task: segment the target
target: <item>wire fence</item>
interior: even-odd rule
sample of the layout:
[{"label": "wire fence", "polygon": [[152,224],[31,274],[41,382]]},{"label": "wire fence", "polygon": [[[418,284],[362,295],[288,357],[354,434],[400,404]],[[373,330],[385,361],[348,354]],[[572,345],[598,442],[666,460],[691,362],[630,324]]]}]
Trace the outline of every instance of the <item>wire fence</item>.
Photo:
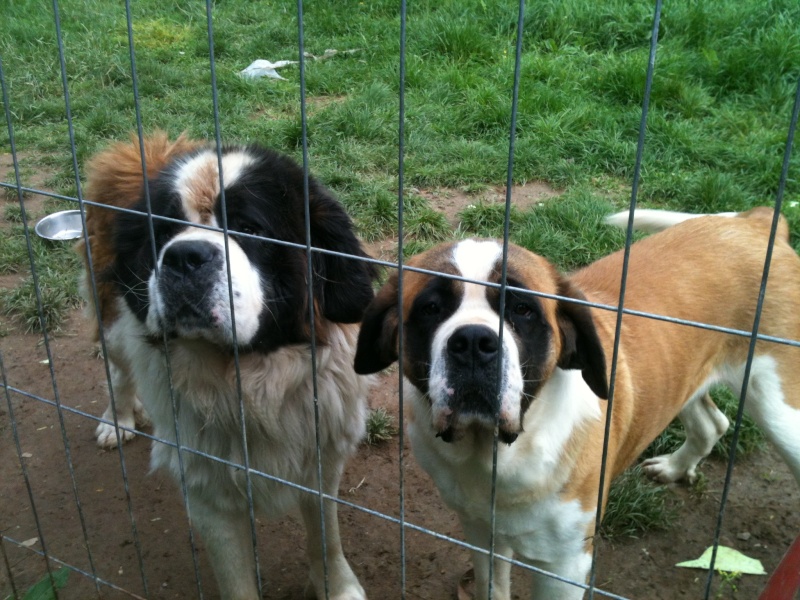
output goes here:
[{"label": "wire fence", "polygon": [[[113,592],[127,597],[142,598],[160,597],[162,591],[147,578],[148,562],[156,559],[148,553],[142,540],[142,520],[138,516],[142,509],[138,504],[131,481],[131,454],[124,445],[117,429],[117,449],[120,471],[118,475],[122,486],[122,491],[115,500],[125,506],[128,534],[126,545],[132,547],[134,557],[125,563],[137,565],[139,583],[135,590],[115,584],[112,577],[98,569],[96,543],[89,531],[93,527],[90,522],[96,515],[87,515],[84,506],[87,496],[91,494],[91,485],[81,473],[81,460],[75,453],[75,418],[92,427],[104,420],[81,408],[64,404],[53,348],[53,335],[47,328],[45,301],[42,296],[39,281],[38,266],[31,240],[32,228],[27,215],[23,195],[33,193],[74,203],[80,210],[85,224],[85,212],[88,207],[103,206],[83,197],[79,153],[72,120],[68,67],[59,17],[61,9],[57,0],[53,0],[52,11],[58,44],[58,62],[63,92],[69,145],[77,193],[74,197],[57,194],[38,188],[23,185],[15,139],[13,104],[9,97],[3,62],[0,56],[0,84],[13,166],[14,181],[0,183],[5,190],[16,194],[21,212],[36,298],[52,398],[16,386],[10,374],[13,366],[6,363],[7,351],[0,351],[0,369],[10,428],[10,433],[16,455],[7,459],[18,461],[20,466],[19,476],[24,483],[26,497],[17,499],[32,515],[39,547],[19,538],[11,523],[3,525],[4,529],[0,533],[0,550],[3,556],[3,570],[8,580],[8,588],[13,597],[22,597],[24,592],[15,575],[17,562],[21,556],[39,556],[53,589],[57,591],[58,567],[64,567],[88,581],[97,596],[105,596]],[[603,451],[598,494],[602,496],[605,486],[607,454],[623,315],[653,318],[665,322],[749,338],[749,347],[729,458],[712,544],[714,549],[705,587],[705,598],[711,598],[714,573],[714,563],[720,543],[722,527],[731,484],[738,434],[741,427],[746,394],[757,341],[764,341],[798,347],[800,340],[788,339],[759,333],[759,325],[770,267],[771,256],[778,225],[778,221],[789,171],[790,159],[800,106],[800,81],[797,88],[786,142],[777,194],[774,202],[775,214],[770,234],[769,247],[764,265],[755,319],[751,330],[739,330],[625,308],[628,260],[633,237],[633,211],[636,207],[642,164],[646,143],[646,126],[657,55],[662,4],[661,0],[656,0],[653,11],[649,58],[646,66],[646,79],[630,200],[631,217],[627,226],[620,296],[617,305],[600,304],[525,290],[510,285],[507,280],[508,252],[510,233],[510,218],[513,201],[512,195],[515,151],[515,136],[520,83],[525,6],[525,0],[520,0],[516,28],[516,50],[514,76],[510,100],[512,109],[510,118],[501,283],[489,284],[447,274],[406,266],[403,259],[404,223],[404,204],[405,112],[406,38],[407,4],[402,0],[398,7],[400,22],[399,78],[398,169],[397,222],[399,245],[396,262],[343,255],[353,260],[365,260],[388,270],[396,269],[407,272],[419,272],[499,288],[501,303],[499,314],[503,316],[505,292],[510,290],[543,298],[562,300],[616,313],[616,327],[611,367],[610,385]],[[320,509],[324,513],[326,500],[335,502],[372,520],[389,525],[397,534],[397,540],[387,541],[387,545],[395,546],[390,551],[398,553],[400,563],[399,586],[401,597],[407,597],[408,580],[407,563],[414,560],[407,536],[412,533],[420,534],[452,546],[485,553],[525,570],[544,573],[553,578],[569,581],[531,566],[523,561],[496,556],[494,522],[495,515],[497,466],[497,435],[494,441],[494,467],[492,477],[492,537],[488,548],[477,548],[447,533],[415,523],[408,513],[405,487],[406,465],[404,431],[400,426],[397,461],[399,468],[396,475],[399,493],[397,515],[386,514],[359,503],[325,493],[321,486],[317,489],[308,488],[253,468],[248,462],[247,441],[248,430],[245,425],[245,409],[242,401],[241,376],[239,369],[239,355],[234,322],[234,342],[232,346],[236,365],[243,463],[239,464],[198,450],[184,444],[175,419],[175,441],[155,437],[147,432],[137,431],[138,435],[154,443],[166,445],[178,449],[181,476],[179,483],[184,497],[184,509],[189,513],[187,486],[183,462],[186,455],[200,456],[244,473],[254,556],[259,584],[265,591],[280,584],[267,578],[260,567],[265,558],[259,554],[258,534],[261,529],[254,507],[252,481],[256,478],[277,482],[318,498]],[[49,436],[60,436],[69,484],[70,498],[62,498],[62,503],[75,506],[80,534],[73,547],[74,552],[68,555],[56,554],[48,546],[49,529],[41,517],[39,507],[46,503],[37,491],[37,485],[28,468],[27,443],[20,431],[19,425],[24,417],[17,413],[29,402],[51,407],[57,416],[58,430]],[[312,263],[313,255],[317,253],[335,255],[340,254],[334,251],[312,247],[309,207],[309,163],[305,89],[305,61],[302,0],[298,0],[296,8],[299,26],[297,34],[300,75],[300,97],[302,132],[302,162],[304,177],[306,239],[304,245],[277,239],[263,238],[272,243],[306,250],[308,272],[313,273]],[[207,27],[209,47],[209,68],[215,128],[214,141],[217,149],[219,173],[222,179],[222,145],[223,133],[220,126],[218,93],[216,79],[213,8],[211,0],[206,0]],[[191,519],[187,519],[181,526],[187,530],[195,588],[191,590],[183,589],[175,597],[205,597],[213,594],[207,581],[195,531]],[[145,134],[140,105],[133,22],[130,1],[126,0],[125,5],[130,62],[136,118],[136,130],[141,144]],[[588,598],[596,596],[614,598],[622,597],[601,589],[597,577],[598,543],[593,546],[592,566],[588,582],[570,581],[573,585],[586,589]],[[147,167],[144,171],[144,188],[148,208],[147,212],[153,256],[157,257],[155,242],[154,223],[160,220],[167,222],[182,222],[152,214],[147,182]],[[317,450],[316,465],[318,480],[322,481],[323,458],[320,454],[318,394],[316,384],[316,370],[314,370],[314,398],[315,430],[317,437]],[[229,231],[225,215],[225,185],[220,181],[222,212],[223,219],[220,228],[192,223],[192,227],[223,232],[225,241],[226,260],[229,261],[228,248]],[[103,355],[108,355],[100,317],[96,278],[93,273],[91,290],[97,319],[101,326],[100,339]],[[314,335],[314,309],[310,304],[309,315],[312,325],[311,358],[312,368],[316,369],[317,344]],[[404,383],[402,375],[398,375],[398,402],[400,423],[404,421]],[[115,404],[111,370],[106,361],[105,374],[113,408]],[[401,319],[399,341],[399,374],[403,373],[403,336]],[[234,303],[230,264],[227,262],[228,288],[231,307]],[[595,529],[600,530],[602,502],[598,502]],[[308,278],[308,292],[311,297],[314,293],[313,277]],[[504,323],[500,318],[499,332],[502,346]],[[398,295],[403,298],[402,276],[399,280]],[[178,408],[173,394],[173,414],[177,416]],[[116,408],[112,425],[118,427]],[[88,244],[88,236],[84,226],[84,241]],[[88,262],[91,270],[92,256],[89,250]],[[145,153],[142,149],[141,161],[145,164]],[[494,560],[489,560],[490,569],[494,569]],[[137,468],[141,467],[141,460],[135,459]],[[237,233],[241,237],[260,237]],[[120,208],[120,212],[135,212]],[[48,443],[54,443],[53,438],[48,438]],[[357,550],[353,559],[358,561]]]}]

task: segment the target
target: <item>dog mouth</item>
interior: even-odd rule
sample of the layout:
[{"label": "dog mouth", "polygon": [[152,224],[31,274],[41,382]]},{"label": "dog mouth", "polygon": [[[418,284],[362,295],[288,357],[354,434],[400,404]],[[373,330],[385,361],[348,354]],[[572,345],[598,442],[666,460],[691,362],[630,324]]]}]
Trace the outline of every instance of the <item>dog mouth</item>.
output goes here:
[{"label": "dog mouth", "polygon": [[515,442],[521,432],[520,428],[506,414],[492,414],[482,411],[465,410],[464,407],[455,407],[451,404],[443,406],[433,403],[433,426],[436,438],[441,438],[444,443],[454,443],[460,440],[471,430],[483,435],[493,432],[496,427],[498,438],[501,442],[510,445]]},{"label": "dog mouth", "polygon": [[[445,429],[435,434],[437,438],[441,438],[446,443],[453,443],[462,438],[464,434],[463,430],[459,431],[454,426],[450,426]],[[500,428],[498,430],[498,440],[510,446],[512,444],[517,440],[519,433]]]}]

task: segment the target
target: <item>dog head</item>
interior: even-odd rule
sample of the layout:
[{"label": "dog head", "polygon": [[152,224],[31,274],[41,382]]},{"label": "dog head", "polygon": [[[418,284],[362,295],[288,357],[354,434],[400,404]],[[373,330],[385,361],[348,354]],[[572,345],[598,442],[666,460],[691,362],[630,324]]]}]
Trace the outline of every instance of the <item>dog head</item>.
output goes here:
[{"label": "dog head", "polygon": [[580,369],[586,382],[599,398],[608,398],[605,356],[588,307],[570,301],[542,298],[525,292],[530,291],[582,300],[584,296],[546,260],[512,244],[508,252],[507,285],[503,298],[502,337],[500,329],[502,246],[498,241],[469,239],[439,246],[408,260],[407,266],[446,274],[442,276],[415,271],[404,271],[402,298],[398,299],[399,278],[395,272],[367,310],[361,328],[355,362],[355,371],[366,374],[379,371],[398,359],[398,316],[403,319],[404,375],[430,401],[432,427],[445,442],[456,441],[469,426],[492,428],[498,423],[500,440],[511,444],[522,430],[523,416],[540,389],[556,369]]},{"label": "dog head", "polygon": [[[125,300],[150,337],[160,340],[164,334],[173,338],[206,340],[223,347],[231,347],[234,337],[242,348],[268,352],[285,344],[304,342],[310,338],[307,255],[304,249],[261,239],[265,238],[304,245],[306,241],[303,171],[293,160],[267,149],[254,145],[225,147],[219,161],[216,150],[205,148],[175,157],[149,184],[149,210],[155,218],[149,220],[147,196],[142,197],[134,208],[138,213],[123,213],[116,220],[113,278]],[[314,251],[312,263],[317,337],[324,339],[326,322],[358,323],[372,296],[373,267],[364,261]],[[314,248],[365,257],[346,213],[330,192],[311,178],[309,182],[311,244]],[[224,221],[220,186],[224,186],[224,207],[229,237],[219,231]]]}]

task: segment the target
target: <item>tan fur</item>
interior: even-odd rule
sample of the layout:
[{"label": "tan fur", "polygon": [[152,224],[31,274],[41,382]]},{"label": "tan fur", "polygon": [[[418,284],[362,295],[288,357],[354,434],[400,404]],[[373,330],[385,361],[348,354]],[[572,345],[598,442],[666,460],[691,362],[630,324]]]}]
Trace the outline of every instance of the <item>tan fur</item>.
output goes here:
[{"label": "tan fur", "polygon": [[[735,221],[714,217],[699,218],[639,242],[631,255],[624,308],[745,331],[752,330],[772,214],[771,210],[762,208],[744,213]],[[634,461],[645,448],[672,420],[683,403],[725,357],[734,356],[744,364],[750,339],[636,316],[624,315],[608,464],[613,478]],[[797,313],[800,302],[800,261],[788,243],[788,229],[783,219],[775,245],[759,333],[800,340],[800,320]],[[614,305],[618,302],[623,254],[615,253],[576,273],[572,279],[592,301]],[[800,350],[791,346],[758,342],[756,353],[770,353],[786,368],[781,370],[782,376],[792,378],[791,363],[800,364]],[[593,318],[603,334],[607,356],[611,356],[616,313],[593,308]],[[693,263],[698,266],[688,271],[689,276],[680,279],[670,276],[670,269]],[[800,397],[788,395],[787,400],[796,408],[800,407]]]},{"label": "tan fur", "polygon": [[[728,427],[728,421],[705,392],[716,381],[722,381],[739,394],[754,321],[773,216],[772,209],[758,208],[744,213],[702,217],[673,213],[668,218],[651,211],[646,222],[662,232],[638,242],[631,249],[624,308],[748,333],[740,336],[628,314],[622,317],[602,504],[604,511],[611,481],[634,462],[644,450],[679,414],[687,429],[686,443],[673,454],[645,460],[644,471],[663,482],[694,477],[694,469]],[[589,570],[607,413],[610,404],[596,397],[583,361],[583,379],[576,385],[574,366],[556,368],[568,338],[560,328],[567,302],[539,298],[545,318],[554,334],[540,372],[546,382],[531,403],[516,441],[497,446],[496,554],[517,554],[550,571],[580,581]],[[483,547],[488,543],[490,508],[486,500],[492,469],[492,427],[478,425],[453,442],[442,441],[431,417],[433,399],[412,386],[409,437],[416,457],[436,482],[445,501],[459,514],[468,542]],[[800,484],[800,347],[759,340],[756,346],[745,408],[766,433]],[[614,253],[564,279],[547,260],[516,246],[509,247],[508,273],[529,289],[546,294],[566,294],[613,308],[591,308],[589,314],[604,354],[606,379],[610,377],[624,253]],[[789,244],[787,223],[780,217],[758,333],[798,341],[800,337],[800,259]],[[362,325],[367,352],[376,335],[375,348],[388,363],[397,355],[396,322],[392,308],[397,296],[397,277],[392,278],[377,296]],[[581,599],[583,590],[534,574],[534,598]],[[407,262],[420,269],[454,271],[447,260],[458,241],[433,249]],[[403,314],[407,318],[414,301],[432,275],[404,273]],[[476,598],[484,600],[488,586],[488,561],[482,553],[473,553],[476,577]],[[510,599],[509,569],[500,562],[495,565],[495,599]],[[414,363],[407,344],[405,365]],[[601,362],[592,367],[594,375],[603,370]]]},{"label": "tan fur", "polygon": [[186,182],[187,188],[184,202],[198,214],[198,222],[202,224],[209,224],[213,216],[215,203],[220,191],[218,160],[216,156],[208,156],[193,177]]}]

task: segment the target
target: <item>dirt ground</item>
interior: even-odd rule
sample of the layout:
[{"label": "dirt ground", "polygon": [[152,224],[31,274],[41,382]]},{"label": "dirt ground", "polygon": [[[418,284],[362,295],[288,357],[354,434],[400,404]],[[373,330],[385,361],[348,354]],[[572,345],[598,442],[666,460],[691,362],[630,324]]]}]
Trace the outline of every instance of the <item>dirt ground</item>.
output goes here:
[{"label": "dirt ground", "polygon": [[[11,334],[2,339],[2,356],[11,393],[13,424],[4,396],[0,411],[0,527],[7,538],[32,544],[30,549],[6,542],[4,547],[18,593],[35,583],[45,574],[43,560],[31,550],[47,549],[51,556],[91,573],[89,550],[97,576],[129,593],[101,585],[100,597],[198,598],[186,517],[176,484],[162,475],[148,473],[149,442],[141,437],[126,445],[123,453],[99,450],[93,442],[94,421],[62,409],[75,483],[73,490],[57,408],[12,390],[16,389],[53,400],[54,389],[40,336]],[[597,581],[604,590],[637,599],[699,598],[705,591],[706,572],[675,568],[674,563],[697,557],[710,544],[717,517],[724,465],[708,461],[702,469],[708,479],[707,493],[698,499],[677,485],[674,494],[681,505],[679,522],[669,531],[600,543]],[[724,519],[722,542],[761,560],[770,573],[800,529],[800,492],[783,464],[769,451],[736,465],[733,486]],[[401,598],[402,557],[399,525],[345,506],[339,512],[345,549],[370,598]],[[105,372],[78,312],[51,341],[56,382],[61,405],[99,416],[106,403]],[[405,542],[406,598],[454,599],[459,578],[469,567],[468,551],[425,533],[407,530]],[[381,446],[362,445],[356,457],[348,464],[339,496],[359,506],[394,517],[399,517],[399,446],[396,438]],[[294,517],[259,524],[260,556],[268,599],[302,598],[306,577],[302,527]],[[460,526],[442,503],[434,486],[403,448],[406,522],[461,540]],[[745,576],[725,582],[716,577],[713,597],[756,599],[767,577]],[[397,415],[397,374],[383,375],[370,400],[372,407],[383,406]],[[58,597],[72,599],[96,597],[93,582],[74,572]],[[217,598],[206,556],[199,543],[199,572],[204,598]],[[122,476],[122,456],[144,573],[142,578]],[[12,434],[15,425],[31,490],[26,488]],[[12,591],[6,567],[0,567],[0,598],[6,598]],[[525,597],[526,575],[515,568],[515,598]],[[75,499],[77,494],[85,523],[87,548]],[[35,526],[34,506],[41,528]]]},{"label": "dirt ground", "polygon": [[[97,591],[89,577],[73,572],[58,598],[218,598],[202,542],[198,541],[198,587],[184,508],[176,483],[161,474],[148,472],[149,441],[141,437],[124,446],[123,452],[98,450],[93,440],[94,420],[54,406],[56,391],[62,406],[100,416],[107,402],[105,372],[82,316],[76,311],[51,341],[55,386],[41,336],[15,333],[17,327],[0,317],[0,355],[10,391],[13,420],[5,393],[0,396],[0,532],[9,539],[0,547],[0,599],[5,600],[14,590],[20,595],[45,575],[45,563],[37,553],[45,548],[52,558],[89,573],[95,572],[105,583]],[[703,598],[707,573],[674,567],[674,563],[698,557],[713,539],[726,465],[711,461],[701,467],[708,480],[706,491],[700,498],[681,486],[672,486],[680,517],[671,530],[641,537],[600,541],[597,581],[602,590],[635,599]],[[402,550],[399,524],[352,507],[341,507],[340,518],[345,552],[371,599],[403,598],[402,577],[405,572],[405,598],[455,599],[459,579],[469,567],[469,552],[451,542],[407,528]],[[737,464],[723,525],[722,542],[762,561],[770,573],[800,530],[800,492],[787,470],[770,450]],[[397,437],[381,446],[363,445],[346,467],[339,497],[360,507],[396,518],[400,517],[400,449]],[[267,599],[302,599],[306,580],[305,541],[299,519],[291,516],[277,522],[258,522],[259,552]],[[462,540],[459,523],[443,505],[434,486],[406,448],[402,448],[406,523]],[[767,580],[763,575],[714,580],[712,598],[756,599]],[[422,190],[424,195],[455,224],[458,211],[475,198],[452,190]],[[397,373],[382,375],[369,400],[373,408],[382,406],[397,417]],[[535,182],[513,190],[514,201],[520,208],[550,199],[558,192]],[[515,598],[527,597],[525,572],[513,569]],[[392,239],[372,246],[371,254],[390,259],[395,254]],[[504,191],[491,190],[483,201],[503,201]],[[0,277],[0,286],[16,285],[19,275]],[[40,200],[34,196],[26,201],[40,210]],[[19,439],[21,458],[15,445],[14,429]]]}]

